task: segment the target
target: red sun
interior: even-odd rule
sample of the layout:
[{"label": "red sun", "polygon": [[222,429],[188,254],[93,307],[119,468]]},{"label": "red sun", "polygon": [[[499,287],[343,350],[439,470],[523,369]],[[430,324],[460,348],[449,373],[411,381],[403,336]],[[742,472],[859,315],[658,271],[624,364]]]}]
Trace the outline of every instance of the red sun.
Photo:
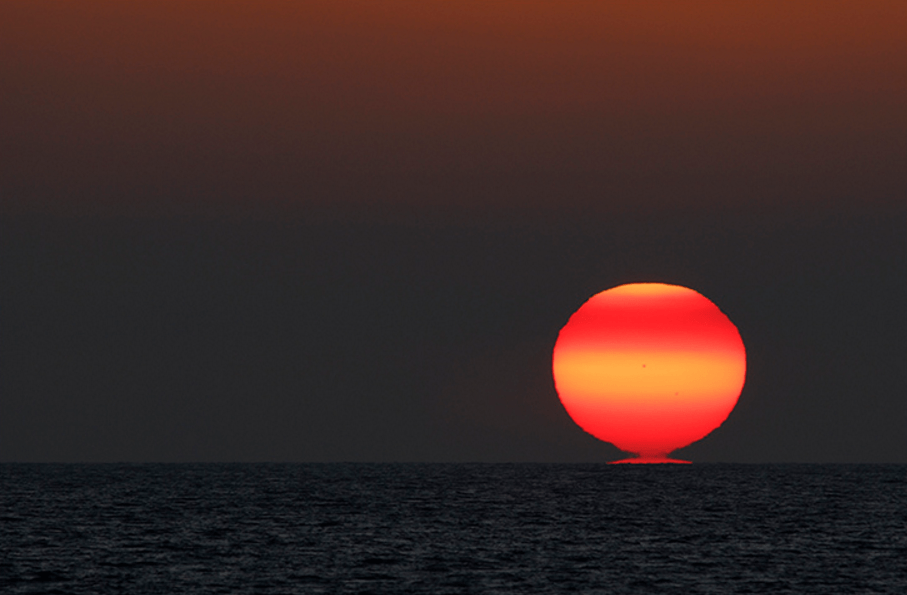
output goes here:
[{"label": "red sun", "polygon": [[627,462],[681,462],[667,459],[667,454],[704,437],[721,424],[735,406],[743,387],[746,369],[745,349],[738,330],[716,305],[694,290],[680,286],[655,283],[622,285],[596,294],[577,311],[559,333],[553,356],[554,381],[560,400],[573,420],[588,433],[625,451],[639,455]]}]

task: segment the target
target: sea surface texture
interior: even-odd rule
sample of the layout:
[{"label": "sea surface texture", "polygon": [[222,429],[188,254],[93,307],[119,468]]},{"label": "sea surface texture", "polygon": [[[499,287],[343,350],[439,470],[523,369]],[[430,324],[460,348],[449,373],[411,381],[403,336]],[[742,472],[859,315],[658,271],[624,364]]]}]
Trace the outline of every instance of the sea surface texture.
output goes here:
[{"label": "sea surface texture", "polygon": [[432,593],[907,593],[907,466],[713,465],[686,466],[333,464],[317,465],[6,465],[0,465],[0,593]]}]

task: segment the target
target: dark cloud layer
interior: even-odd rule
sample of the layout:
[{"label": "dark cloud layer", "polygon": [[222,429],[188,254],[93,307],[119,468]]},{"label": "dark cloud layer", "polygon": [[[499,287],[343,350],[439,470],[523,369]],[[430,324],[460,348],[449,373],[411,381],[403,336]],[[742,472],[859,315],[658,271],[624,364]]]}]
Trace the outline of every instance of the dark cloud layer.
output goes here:
[{"label": "dark cloud layer", "polygon": [[696,460],[903,461],[907,455],[901,435],[906,419],[904,357],[905,252],[901,221],[819,221],[776,227],[738,220],[711,226],[696,222],[623,220],[536,228],[288,222],[212,224],[135,221],[41,221],[3,229],[3,414],[0,418],[0,452],[8,460],[600,460],[617,454],[576,428],[559,406],[550,375],[550,351],[565,319],[592,293],[623,282],[654,280],[692,285],[716,302],[739,327],[749,352],[749,377],[741,401],[724,426],[688,452]]}]

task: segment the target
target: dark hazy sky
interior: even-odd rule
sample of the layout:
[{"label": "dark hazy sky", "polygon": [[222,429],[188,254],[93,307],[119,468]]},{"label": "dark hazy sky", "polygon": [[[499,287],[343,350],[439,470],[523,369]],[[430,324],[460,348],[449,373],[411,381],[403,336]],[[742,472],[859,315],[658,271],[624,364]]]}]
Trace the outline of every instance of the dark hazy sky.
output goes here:
[{"label": "dark hazy sky", "polygon": [[907,462],[907,2],[550,1],[78,1],[4,0],[0,13],[0,461],[603,461],[620,457],[616,449],[583,433],[562,410],[551,381],[550,358],[559,328],[590,295],[620,283],[654,280],[693,287],[714,301],[737,324],[748,350],[748,380],[736,410],[715,433],[677,454],[698,461]]}]

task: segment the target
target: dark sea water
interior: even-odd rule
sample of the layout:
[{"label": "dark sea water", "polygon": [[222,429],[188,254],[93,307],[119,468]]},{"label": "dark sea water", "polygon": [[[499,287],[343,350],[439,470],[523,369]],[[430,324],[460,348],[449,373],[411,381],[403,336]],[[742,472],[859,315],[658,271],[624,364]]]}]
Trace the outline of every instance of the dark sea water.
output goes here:
[{"label": "dark sea water", "polygon": [[841,593],[907,593],[907,466],[715,465],[670,466],[337,464],[333,465],[6,465],[0,465],[0,593]]}]

